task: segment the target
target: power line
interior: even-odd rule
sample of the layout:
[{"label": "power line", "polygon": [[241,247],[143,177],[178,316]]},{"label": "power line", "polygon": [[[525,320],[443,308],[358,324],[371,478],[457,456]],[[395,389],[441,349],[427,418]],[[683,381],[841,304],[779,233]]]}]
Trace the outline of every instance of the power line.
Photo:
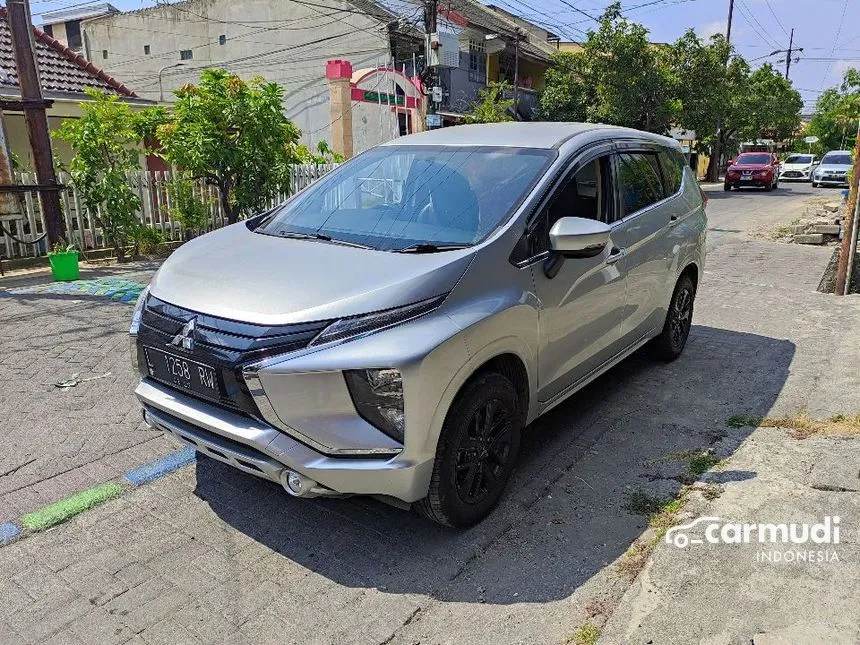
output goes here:
[{"label": "power line", "polygon": [[[830,51],[830,56],[833,56],[835,49],[840,37],[843,23],[848,4],[848,0],[845,0],[841,16],[837,28],[836,36],[833,41],[833,46]],[[821,80],[821,87],[825,84],[832,68],[832,63],[830,63],[827,68]]]},{"label": "power line", "polygon": [[765,0],[767,6],[774,18],[777,24],[786,36],[786,37],[790,37],[788,33],[785,28],[780,21],[777,15],[774,11],[770,2],[770,0]]},{"label": "power line", "polygon": [[761,37],[770,45],[777,49],[779,48],[779,43],[766,29],[758,20],[752,12],[746,5],[743,0],[737,0],[739,9],[742,16],[749,25],[754,29],[758,28]]}]

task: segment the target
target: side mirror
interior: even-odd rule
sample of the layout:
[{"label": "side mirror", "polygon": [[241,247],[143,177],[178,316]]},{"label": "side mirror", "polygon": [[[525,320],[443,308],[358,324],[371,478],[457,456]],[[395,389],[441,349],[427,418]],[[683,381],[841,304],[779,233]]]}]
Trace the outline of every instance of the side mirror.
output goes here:
[{"label": "side mirror", "polygon": [[550,249],[560,254],[564,257],[577,258],[587,258],[599,255],[609,242],[611,229],[609,225],[596,220],[574,217],[563,217],[555,222],[549,233]]}]

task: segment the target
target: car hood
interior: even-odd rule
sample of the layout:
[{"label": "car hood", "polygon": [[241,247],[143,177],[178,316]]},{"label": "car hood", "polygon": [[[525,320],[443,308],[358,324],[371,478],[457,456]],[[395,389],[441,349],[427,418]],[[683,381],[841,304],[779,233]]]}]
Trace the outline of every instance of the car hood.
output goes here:
[{"label": "car hood", "polygon": [[847,173],[851,167],[850,165],[832,164],[820,164],[816,170],[826,171],[834,171],[843,173]]},{"label": "car hood", "polygon": [[781,165],[783,170],[804,170],[809,168],[813,165],[810,163],[785,163]]},{"label": "car hood", "polygon": [[251,232],[243,222],[199,237],[181,246],[165,262],[154,277],[151,287],[152,295],[169,303],[197,312],[252,323],[275,325],[331,319],[377,311],[412,303],[449,292],[465,271],[474,255],[473,249],[420,254],[406,254],[370,250],[312,240],[282,238]]}]

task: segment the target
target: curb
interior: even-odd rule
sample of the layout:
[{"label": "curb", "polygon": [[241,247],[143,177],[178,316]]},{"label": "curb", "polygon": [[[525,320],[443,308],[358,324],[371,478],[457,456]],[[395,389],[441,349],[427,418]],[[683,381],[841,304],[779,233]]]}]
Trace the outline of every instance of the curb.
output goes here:
[{"label": "curb", "polygon": [[123,495],[129,491],[165,476],[196,461],[196,451],[190,447],[185,447],[166,456],[127,472],[117,481],[108,481],[75,494],[21,516],[18,521],[0,524],[0,548],[36,533],[41,532],[63,523],[88,510]]}]

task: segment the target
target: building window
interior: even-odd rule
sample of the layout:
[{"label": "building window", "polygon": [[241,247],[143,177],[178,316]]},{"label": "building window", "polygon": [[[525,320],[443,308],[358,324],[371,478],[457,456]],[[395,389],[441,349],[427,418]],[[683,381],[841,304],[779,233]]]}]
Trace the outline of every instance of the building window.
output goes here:
[{"label": "building window", "polygon": [[47,25],[43,25],[42,30],[48,35],[52,37],[53,37],[53,26],[49,24],[45,24]]},{"label": "building window", "polygon": [[150,45],[144,45],[144,53],[145,55],[149,55],[151,50],[150,49]]},{"label": "building window", "polygon": [[189,49],[190,50],[181,50],[180,53],[180,60],[191,60],[193,57],[193,51]]},{"label": "building window", "polygon": [[223,34],[219,36],[219,45],[225,45],[227,40],[226,35]]},{"label": "building window", "polygon": [[486,56],[484,43],[477,41],[470,41],[469,46],[469,80],[475,82],[486,83]]},{"label": "building window", "polygon": [[80,51],[82,48],[82,40],[80,26],[80,20],[74,20],[65,22],[66,37],[67,39],[67,45],[71,50]]},{"label": "building window", "polygon": [[514,80],[515,55],[511,52],[505,51],[499,55],[499,68],[498,81],[503,82],[507,82],[512,85]]},{"label": "building window", "polygon": [[107,59],[108,57],[108,50],[102,50],[102,57],[103,59]]}]

